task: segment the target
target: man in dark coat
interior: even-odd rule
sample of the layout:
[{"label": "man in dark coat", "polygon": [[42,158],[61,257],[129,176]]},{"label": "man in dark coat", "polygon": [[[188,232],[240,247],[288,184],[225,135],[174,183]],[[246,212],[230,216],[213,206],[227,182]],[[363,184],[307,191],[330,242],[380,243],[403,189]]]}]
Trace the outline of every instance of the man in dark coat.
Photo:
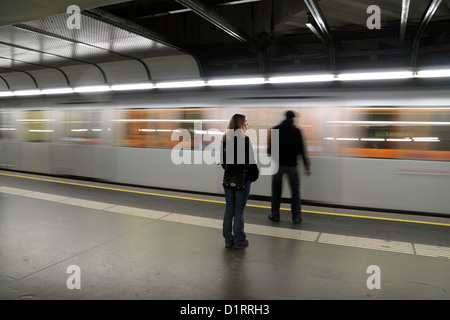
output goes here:
[{"label": "man in dark coat", "polygon": [[[272,129],[278,130],[279,138],[279,156],[278,154],[279,167],[278,172],[273,175],[272,180],[271,214],[269,215],[269,219],[276,222],[280,221],[280,208],[282,189],[282,179],[285,174],[288,176],[291,193],[291,210],[293,223],[299,223],[302,221],[301,210],[300,185],[300,179],[297,167],[297,159],[298,155],[302,156],[303,162],[305,169],[305,173],[308,177],[311,173],[310,168],[310,163],[304,138],[301,129],[295,126],[294,121],[296,114],[292,111],[287,111],[285,114],[286,119]],[[269,140],[268,149],[270,154],[271,141]],[[277,155],[272,155],[276,161]]]}]

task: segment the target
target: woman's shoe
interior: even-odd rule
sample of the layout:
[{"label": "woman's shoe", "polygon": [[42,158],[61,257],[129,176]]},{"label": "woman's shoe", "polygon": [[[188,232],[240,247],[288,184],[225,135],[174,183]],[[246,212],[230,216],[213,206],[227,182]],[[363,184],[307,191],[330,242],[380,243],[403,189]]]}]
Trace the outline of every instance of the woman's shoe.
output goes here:
[{"label": "woman's shoe", "polygon": [[241,249],[247,247],[249,244],[248,240],[245,240],[244,244],[240,246],[234,246],[235,249]]}]

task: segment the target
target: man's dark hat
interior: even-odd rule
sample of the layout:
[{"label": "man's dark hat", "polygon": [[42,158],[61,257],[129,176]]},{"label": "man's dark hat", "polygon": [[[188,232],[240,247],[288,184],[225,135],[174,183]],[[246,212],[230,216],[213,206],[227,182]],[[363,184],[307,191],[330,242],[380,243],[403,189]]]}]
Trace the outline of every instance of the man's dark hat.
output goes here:
[{"label": "man's dark hat", "polygon": [[288,111],[286,111],[285,115],[287,119],[291,118],[295,118],[296,116],[294,112],[290,110]]}]

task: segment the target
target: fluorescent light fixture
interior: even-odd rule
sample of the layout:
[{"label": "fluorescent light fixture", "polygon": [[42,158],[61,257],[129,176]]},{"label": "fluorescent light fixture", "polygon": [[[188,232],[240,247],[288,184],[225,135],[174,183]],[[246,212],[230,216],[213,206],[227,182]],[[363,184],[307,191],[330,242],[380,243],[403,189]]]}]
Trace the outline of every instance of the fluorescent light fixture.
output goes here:
[{"label": "fluorescent light fixture", "polygon": [[56,121],[55,119],[17,119],[16,122],[51,122]]},{"label": "fluorescent light fixture", "polygon": [[105,85],[101,86],[83,86],[74,88],[74,92],[82,93],[85,92],[101,92],[110,91],[111,89],[109,86]]},{"label": "fluorescent light fixture", "polygon": [[22,90],[14,91],[14,95],[19,96],[26,96],[37,95],[41,95],[42,93],[42,91],[38,89],[33,89],[31,90]]},{"label": "fluorescent light fixture", "polygon": [[218,122],[227,122],[230,120],[218,119],[114,119],[109,121],[118,122],[166,122],[187,123],[192,123],[199,122],[197,123]]},{"label": "fluorescent light fixture", "polygon": [[327,123],[334,124],[345,124],[362,125],[366,126],[367,125],[375,126],[376,125],[386,126],[403,125],[409,125],[413,126],[420,125],[427,125],[446,126],[450,125],[450,122],[441,122],[419,121],[327,121]]},{"label": "fluorescent light fixture", "polygon": [[421,78],[425,78],[444,77],[450,77],[450,69],[443,69],[439,70],[426,70],[418,71],[416,76],[414,77]]},{"label": "fluorescent light fixture", "polygon": [[361,141],[372,142],[382,142],[386,140],[383,138],[361,138]]},{"label": "fluorescent light fixture", "polygon": [[206,134],[215,135],[222,134],[220,135],[224,134],[224,132],[217,130],[194,130],[194,133],[197,134]]},{"label": "fluorescent light fixture", "polygon": [[209,86],[233,86],[270,84],[309,83],[320,82],[343,81],[385,80],[394,79],[427,78],[450,77],[450,69],[441,69],[437,70],[422,70],[415,73],[411,71],[375,72],[358,73],[326,74],[295,75],[289,76],[276,76],[267,78],[261,77],[217,79],[213,79],[206,81],[201,80],[183,81],[175,81],[159,82],[155,84],[148,82],[124,84],[81,86],[73,88],[69,87],[25,90],[8,91],[0,91],[0,97],[21,96],[28,96],[46,94],[66,94],[75,92],[80,93],[87,92],[98,93],[112,90],[116,91],[125,90],[141,90],[157,88],[163,89],[170,88],[187,88]]},{"label": "fluorescent light fixture", "polygon": [[113,85],[111,86],[111,90],[117,91],[124,90],[137,90],[152,89],[154,88],[154,84],[152,83],[136,83],[132,84],[123,84]]},{"label": "fluorescent light fixture", "polygon": [[341,141],[359,141],[359,138],[336,138],[336,140]]},{"label": "fluorescent light fixture", "polygon": [[337,77],[338,79],[343,81],[360,80],[378,80],[401,79],[413,78],[413,73],[409,71],[400,71],[396,72],[384,72],[362,73],[349,73],[339,74]]},{"label": "fluorescent light fixture", "polygon": [[412,139],[416,142],[440,142],[439,138],[437,137],[415,137]]},{"label": "fluorescent light fixture", "polygon": [[179,132],[178,130],[166,129],[139,129],[140,132],[173,132],[171,131]]},{"label": "fluorescent light fixture", "polygon": [[413,140],[410,138],[389,138],[387,139],[386,140],[386,141],[393,142],[409,142]]},{"label": "fluorescent light fixture", "polygon": [[332,137],[325,137],[324,140],[328,140],[333,141],[335,140],[340,141],[358,141],[358,140],[366,142],[382,142],[386,141],[393,142],[408,142],[412,141],[417,142],[440,142],[439,138],[437,137],[415,137],[411,139],[412,138],[389,138],[387,139],[381,138],[336,138],[336,139]]},{"label": "fluorescent light fixture", "polygon": [[155,86],[157,88],[183,88],[196,87],[200,87],[205,86],[205,82],[200,80],[198,81],[182,81],[168,82],[164,82],[156,83]]},{"label": "fluorescent light fixture", "polygon": [[28,132],[41,133],[50,133],[54,132],[54,130],[46,129],[32,129],[28,130]]},{"label": "fluorescent light fixture", "polygon": [[219,79],[206,81],[209,86],[219,86],[238,85],[247,85],[262,84],[266,83],[266,79],[264,78],[237,78],[233,79]]},{"label": "fluorescent light fixture", "polygon": [[52,89],[43,89],[42,92],[44,94],[58,94],[73,93],[73,88],[54,88]]},{"label": "fluorescent light fixture", "polygon": [[330,74],[325,74],[321,75],[312,75],[292,76],[288,76],[272,77],[268,79],[269,84],[270,83],[299,83],[312,82],[331,81],[335,81],[336,79],[334,75]]}]

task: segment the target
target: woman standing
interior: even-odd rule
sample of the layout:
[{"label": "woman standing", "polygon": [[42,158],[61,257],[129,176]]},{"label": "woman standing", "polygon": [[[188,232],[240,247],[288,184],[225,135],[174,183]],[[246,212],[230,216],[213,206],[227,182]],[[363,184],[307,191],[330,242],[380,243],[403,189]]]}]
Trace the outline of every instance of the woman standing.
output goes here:
[{"label": "woman standing", "polygon": [[244,211],[250,191],[251,182],[257,181],[259,175],[259,171],[256,164],[253,150],[250,139],[247,134],[248,126],[247,117],[242,114],[234,114],[230,120],[222,140],[222,166],[225,170],[224,175],[224,181],[227,175],[244,175],[244,183],[241,189],[232,188],[224,183],[224,188],[226,203],[225,212],[223,222],[223,235],[225,239],[225,247],[239,249],[247,247],[248,243],[244,229]]}]

